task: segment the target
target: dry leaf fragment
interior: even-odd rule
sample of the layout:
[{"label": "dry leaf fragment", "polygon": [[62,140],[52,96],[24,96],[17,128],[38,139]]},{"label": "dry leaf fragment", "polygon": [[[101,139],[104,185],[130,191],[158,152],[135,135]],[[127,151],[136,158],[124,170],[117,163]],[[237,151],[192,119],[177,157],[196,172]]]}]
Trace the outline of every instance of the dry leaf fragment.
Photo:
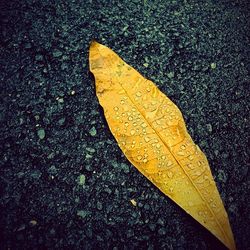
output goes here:
[{"label": "dry leaf fragment", "polygon": [[89,62],[91,71],[94,75],[96,84],[96,91],[99,101],[103,108],[109,126],[111,131],[123,152],[131,163],[166,195],[175,202],[226,245],[230,249],[235,249],[235,243],[227,215],[211,173],[206,157],[192,140],[188,133],[181,113],[177,106],[166,96],[160,91],[152,81],[146,79],[130,66],[123,61],[118,55],[108,48],[96,42],[92,42],[90,48]]}]

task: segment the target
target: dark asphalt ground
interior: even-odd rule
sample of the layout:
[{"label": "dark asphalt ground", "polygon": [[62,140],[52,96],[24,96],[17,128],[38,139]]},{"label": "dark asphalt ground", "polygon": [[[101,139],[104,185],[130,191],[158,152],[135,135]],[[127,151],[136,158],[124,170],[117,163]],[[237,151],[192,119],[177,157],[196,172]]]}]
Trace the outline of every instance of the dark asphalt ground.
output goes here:
[{"label": "dark asphalt ground", "polygon": [[[133,1],[50,1],[14,0],[1,2],[1,69],[0,142],[1,154],[0,177],[1,213],[0,217],[1,249],[225,249],[220,242],[150,183],[126,160],[110,132],[96,97],[93,78],[88,69],[88,48],[92,39],[109,46],[128,63],[157,84],[181,109],[191,135],[206,154],[230,219],[238,249],[250,249],[249,202],[249,150],[247,144],[249,136],[249,90],[250,50],[249,43],[250,11],[248,1],[235,0],[177,1]],[[131,205],[131,198],[137,202],[136,206]]]}]

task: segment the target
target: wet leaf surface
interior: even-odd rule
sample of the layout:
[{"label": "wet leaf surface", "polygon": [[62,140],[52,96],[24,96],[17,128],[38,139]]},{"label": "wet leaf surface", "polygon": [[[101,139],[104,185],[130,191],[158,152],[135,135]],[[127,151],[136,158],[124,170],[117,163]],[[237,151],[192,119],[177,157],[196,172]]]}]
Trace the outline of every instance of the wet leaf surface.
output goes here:
[{"label": "wet leaf surface", "polygon": [[235,249],[235,244],[228,217],[219,194],[208,164],[207,158],[200,149],[193,141],[187,131],[184,120],[180,111],[176,105],[166,96],[162,93],[152,81],[146,79],[130,66],[123,61],[120,57],[107,47],[93,41],[90,47],[89,57],[90,69],[95,78],[96,92],[111,131],[128,160],[145,176],[161,190],[166,195],[175,202],[225,244],[229,249]]}]

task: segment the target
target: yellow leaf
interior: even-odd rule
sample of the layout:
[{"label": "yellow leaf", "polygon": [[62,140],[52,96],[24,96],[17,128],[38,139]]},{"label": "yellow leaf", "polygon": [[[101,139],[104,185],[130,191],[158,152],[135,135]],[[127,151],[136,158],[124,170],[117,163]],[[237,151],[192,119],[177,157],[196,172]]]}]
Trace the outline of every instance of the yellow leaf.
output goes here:
[{"label": "yellow leaf", "polygon": [[146,79],[134,69],[123,61],[118,55],[108,48],[96,42],[92,42],[90,48],[89,62],[91,71],[94,75],[96,84],[96,92],[100,103],[104,109],[104,113],[111,131],[123,152],[131,163],[166,195],[175,202],[226,245],[230,249],[235,249],[235,243],[226,212],[212,176],[206,157],[199,148],[193,141],[187,131],[183,117],[177,106],[166,96],[160,91],[152,81]]}]

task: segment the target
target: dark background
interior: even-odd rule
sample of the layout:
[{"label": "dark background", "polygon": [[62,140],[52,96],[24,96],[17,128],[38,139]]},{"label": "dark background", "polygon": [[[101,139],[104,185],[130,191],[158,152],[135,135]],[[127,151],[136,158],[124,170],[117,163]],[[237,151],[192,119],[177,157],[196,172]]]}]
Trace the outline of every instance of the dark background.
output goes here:
[{"label": "dark background", "polygon": [[[94,82],[88,67],[88,49],[92,39],[109,46],[128,63],[157,84],[161,90],[171,98],[182,111],[191,135],[207,155],[216,182],[230,219],[238,249],[250,248],[249,203],[248,149],[247,142],[249,135],[249,32],[250,22],[248,1],[233,0],[179,1],[170,0],[166,1],[73,1],[38,1],[26,0],[9,2],[1,0],[1,89],[0,122],[1,139],[0,194],[1,214],[0,219],[1,249],[158,249],[225,249],[219,241],[150,183],[126,160],[111,134],[95,95]],[[137,202],[137,206],[132,206],[131,199]]]}]

